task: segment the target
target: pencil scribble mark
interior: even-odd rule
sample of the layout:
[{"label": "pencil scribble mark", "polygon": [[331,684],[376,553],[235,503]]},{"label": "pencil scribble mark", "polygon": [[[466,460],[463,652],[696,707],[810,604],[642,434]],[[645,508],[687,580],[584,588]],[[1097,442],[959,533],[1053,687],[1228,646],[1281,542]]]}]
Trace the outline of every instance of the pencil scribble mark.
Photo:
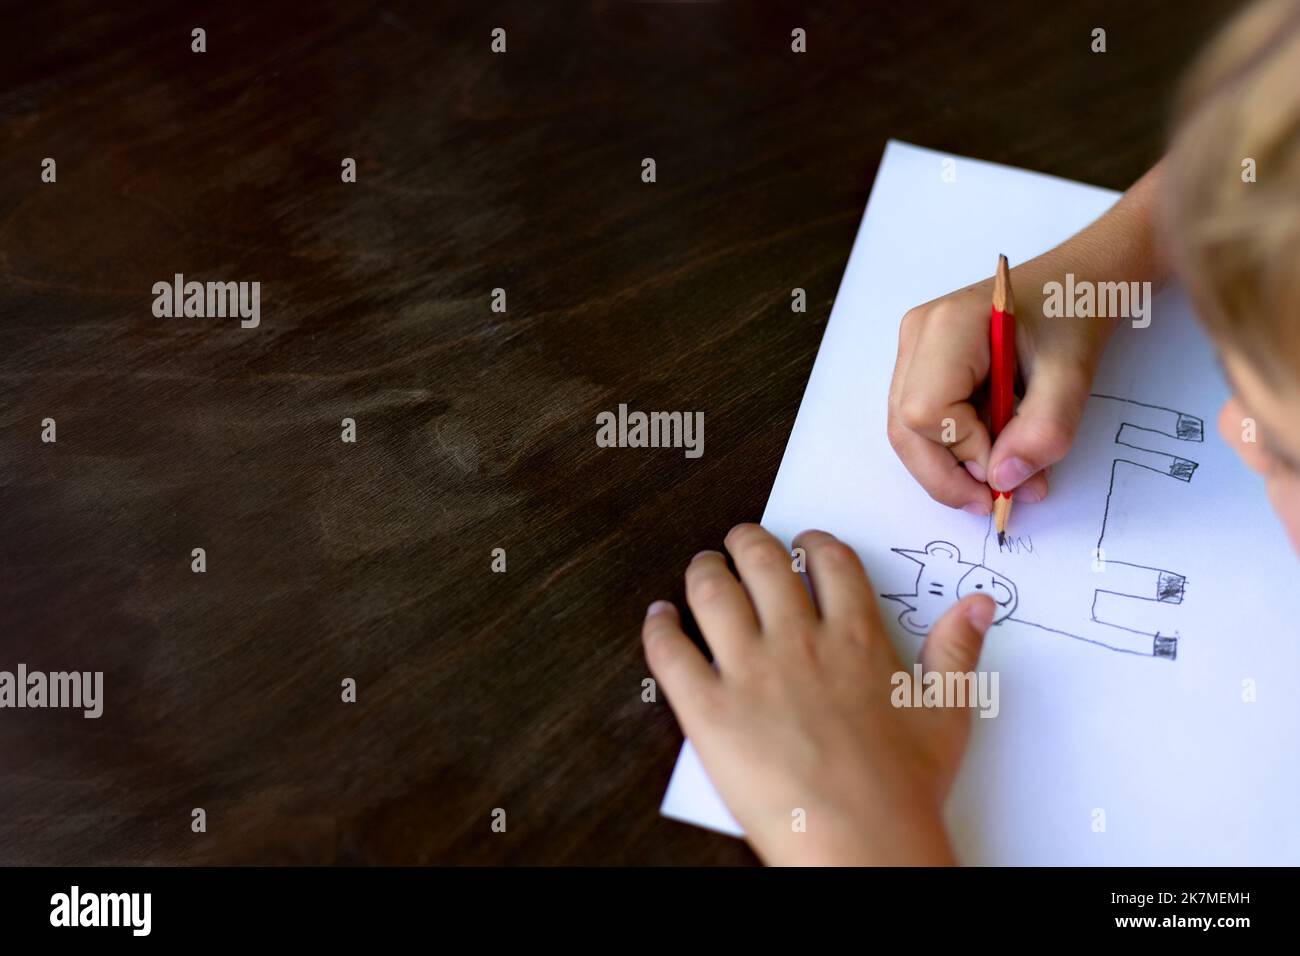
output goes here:
[{"label": "pencil scribble mark", "polygon": [[1015,536],[1007,535],[1004,541],[999,544],[999,553],[1009,553],[1013,554],[1024,553],[1033,553],[1034,550],[1032,536]]}]

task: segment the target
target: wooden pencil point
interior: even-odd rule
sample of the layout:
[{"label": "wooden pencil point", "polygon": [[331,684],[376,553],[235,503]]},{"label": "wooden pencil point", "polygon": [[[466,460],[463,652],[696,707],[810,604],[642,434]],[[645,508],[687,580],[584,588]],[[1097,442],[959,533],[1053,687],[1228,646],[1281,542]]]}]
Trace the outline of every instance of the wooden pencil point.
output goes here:
[{"label": "wooden pencil point", "polygon": [[994,528],[998,534],[1000,546],[1005,543],[1005,533],[1008,525],[1012,502],[1012,495],[999,493],[995,497],[993,505]]},{"label": "wooden pencil point", "polygon": [[1011,314],[1015,313],[1014,299],[1009,272],[1008,261],[1006,255],[999,255],[995,279],[993,295],[993,307],[1000,312]]}]

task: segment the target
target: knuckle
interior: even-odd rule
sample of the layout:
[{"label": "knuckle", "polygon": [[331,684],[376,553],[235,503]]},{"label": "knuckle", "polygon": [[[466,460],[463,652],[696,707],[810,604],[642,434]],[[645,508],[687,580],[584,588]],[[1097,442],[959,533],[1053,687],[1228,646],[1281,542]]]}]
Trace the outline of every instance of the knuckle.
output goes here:
[{"label": "knuckle", "polygon": [[955,493],[947,482],[940,484],[933,484],[925,485],[924,489],[932,500],[949,507],[959,507],[964,501],[963,496]]},{"label": "knuckle", "polygon": [[892,448],[897,452],[901,451],[909,431],[903,423],[897,413],[891,410],[887,422],[887,436]]},{"label": "knuckle", "polygon": [[933,401],[925,394],[908,394],[901,399],[899,410],[899,416],[903,425],[914,431],[934,431],[939,429],[941,416]]},{"label": "knuckle", "polygon": [[794,540],[793,545],[808,549],[812,549],[817,547],[820,542],[833,537],[830,533],[823,530],[810,528],[800,533]]},{"label": "knuckle", "polygon": [[860,568],[861,564],[855,551],[849,546],[838,539],[832,538],[818,545],[818,553],[824,562],[830,566],[840,568]]},{"label": "knuckle", "polygon": [[963,673],[972,669],[977,664],[980,645],[978,635],[961,627],[944,628],[940,636],[941,648],[939,656],[939,663],[946,672]]},{"label": "knuckle", "polygon": [[1054,462],[1065,456],[1069,449],[1074,431],[1065,423],[1055,418],[1039,418],[1026,423],[1027,428],[1041,457]]},{"label": "knuckle", "polygon": [[971,629],[962,629],[954,640],[952,649],[953,659],[957,667],[963,671],[971,670],[977,665],[981,644],[981,639],[978,633]]},{"label": "knuckle", "polygon": [[763,537],[765,533],[760,525],[750,522],[743,522],[732,527],[724,539],[728,549],[734,553],[734,547],[742,547],[744,543],[756,537]]},{"label": "knuckle", "polygon": [[712,603],[723,597],[726,590],[727,583],[725,574],[717,570],[701,570],[687,576],[687,588],[690,600],[699,603]]},{"label": "knuckle", "polygon": [[727,536],[726,545],[734,560],[738,563],[758,564],[763,565],[773,560],[773,555],[782,560],[786,560],[783,549],[771,535],[759,525],[754,523],[746,523],[734,527]]},{"label": "knuckle", "polygon": [[921,306],[910,308],[903,316],[900,322],[900,331],[911,331],[923,324],[927,310]]},{"label": "knuckle", "polygon": [[753,538],[740,544],[734,553],[737,563],[753,568],[765,569],[779,565],[788,565],[789,559],[784,550],[771,539]]},{"label": "knuckle", "polygon": [[1096,356],[1084,354],[1074,354],[1066,353],[1053,356],[1049,365],[1053,376],[1059,383],[1062,390],[1074,393],[1087,393],[1090,389],[1096,366]]},{"label": "knuckle", "polygon": [[650,641],[651,652],[658,651],[661,655],[663,642],[650,640],[657,635],[668,633],[673,626],[670,622],[666,621],[663,615],[656,615],[646,619],[642,627],[642,637]]},{"label": "knuckle", "polygon": [[[646,662],[650,669],[656,676],[660,676],[665,669],[670,666],[674,651],[662,641],[650,640],[646,642],[645,652]],[[656,633],[657,629],[648,627],[643,630],[643,636],[648,638]]]},{"label": "knuckle", "polygon": [[[969,321],[972,313],[961,300],[948,296],[934,303],[929,310],[930,320],[937,324],[944,325]],[[987,321],[987,304],[981,314],[982,320]]]},{"label": "knuckle", "polygon": [[785,647],[798,658],[807,661],[815,661],[822,638],[814,624],[801,622],[790,625],[790,631],[785,636]]},{"label": "knuckle", "polygon": [[856,616],[851,618],[846,618],[842,623],[846,635],[854,644],[869,644],[875,639],[875,626],[869,618]]}]

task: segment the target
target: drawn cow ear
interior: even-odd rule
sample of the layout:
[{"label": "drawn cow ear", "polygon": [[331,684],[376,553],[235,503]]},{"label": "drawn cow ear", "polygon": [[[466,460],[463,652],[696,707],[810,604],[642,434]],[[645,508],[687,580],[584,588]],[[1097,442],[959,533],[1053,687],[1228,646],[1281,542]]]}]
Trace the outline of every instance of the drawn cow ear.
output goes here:
[{"label": "drawn cow ear", "polygon": [[934,541],[926,546],[926,553],[932,556],[939,556],[953,561],[960,560],[960,550],[954,545],[945,541]]}]

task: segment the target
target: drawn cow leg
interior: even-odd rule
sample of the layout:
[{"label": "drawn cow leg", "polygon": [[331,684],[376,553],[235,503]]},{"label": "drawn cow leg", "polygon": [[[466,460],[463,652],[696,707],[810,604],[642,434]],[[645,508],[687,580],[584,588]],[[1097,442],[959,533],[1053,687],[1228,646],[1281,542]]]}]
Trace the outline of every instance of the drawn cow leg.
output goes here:
[{"label": "drawn cow leg", "polygon": [[1092,621],[1131,633],[1134,637],[1135,650],[1174,660],[1177,655],[1179,612],[1186,585],[1185,576],[1168,570],[1108,560],[1103,566],[1104,586],[1096,589],[1092,606]]},{"label": "drawn cow leg", "polygon": [[1117,651],[1158,658],[1176,659],[1178,636],[1140,631],[1108,623],[1094,618],[1071,623],[1068,630],[1050,627],[1022,619],[1012,617],[1019,623],[1053,633],[1095,644]]},{"label": "drawn cow leg", "polygon": [[1122,449],[1112,463],[1110,480],[1096,554],[1106,582],[1094,592],[1090,625],[1087,629],[1095,635],[1083,637],[1119,649],[1175,660],[1178,640],[1172,605],[1181,605],[1186,584],[1185,576],[1173,571],[1108,559],[1105,550],[1105,538],[1117,474],[1122,464],[1189,484],[1199,464],[1182,451],[1169,451],[1162,439],[1172,439],[1177,450],[1204,442],[1204,424],[1201,418],[1173,409],[1102,395],[1093,395],[1119,405],[1121,421],[1113,442]]},{"label": "drawn cow leg", "polygon": [[1094,590],[1090,618],[1058,629],[1020,619],[1023,623],[1125,652],[1173,660],[1177,657],[1178,636],[1171,611],[1182,602],[1186,582],[1183,576],[1167,570],[1110,560],[1098,574],[1105,584]]}]

